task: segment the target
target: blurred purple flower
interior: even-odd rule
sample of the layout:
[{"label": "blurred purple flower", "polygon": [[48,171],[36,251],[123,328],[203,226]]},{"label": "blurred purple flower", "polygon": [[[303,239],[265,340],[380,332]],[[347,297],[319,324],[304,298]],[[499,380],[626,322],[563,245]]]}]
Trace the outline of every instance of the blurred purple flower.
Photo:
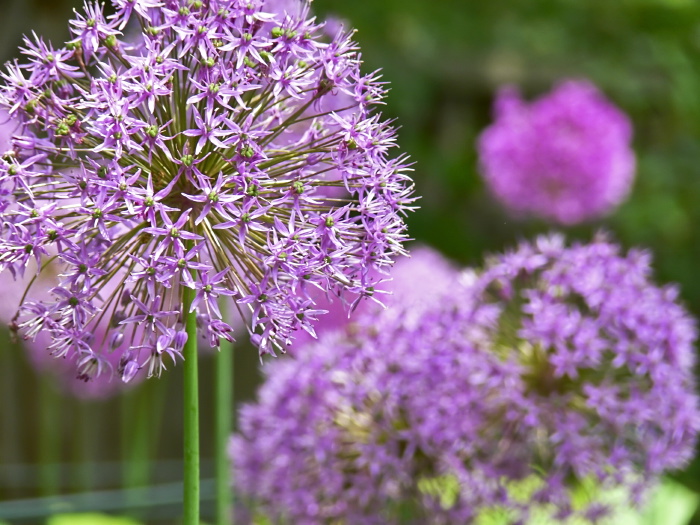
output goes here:
[{"label": "blurred purple flower", "polygon": [[[317,308],[327,311],[313,326],[315,334],[321,335],[327,332],[344,329],[356,315],[376,315],[387,306],[390,311],[383,315],[391,315],[392,305],[399,305],[404,323],[414,324],[420,322],[421,313],[429,308],[454,286],[459,277],[459,271],[437,251],[426,246],[414,245],[411,249],[409,258],[401,258],[392,269],[388,276],[374,273],[373,277],[382,280],[381,285],[382,291],[374,293],[371,300],[361,302],[355,309],[355,314],[350,317],[347,305],[343,304],[342,298],[332,297],[318,289],[312,292]],[[297,349],[301,350],[314,339],[313,333],[299,331],[290,349],[292,353]]]},{"label": "blurred purple flower", "polygon": [[535,215],[566,226],[598,218],[608,213],[625,199],[633,182],[635,167],[635,158],[631,146],[632,127],[629,118],[612,104],[589,81],[569,80],[561,83],[549,94],[529,104],[524,103],[514,87],[500,89],[495,102],[495,122],[483,132],[478,141],[478,149],[481,171],[490,190],[515,215]]},{"label": "blurred purple flower", "polygon": [[[651,256],[642,250],[631,250],[625,255],[601,233],[592,243],[566,247],[562,236],[539,237],[535,243],[523,243],[515,250],[493,259],[472,287],[479,303],[499,311],[491,326],[489,350],[519,368],[520,384],[511,390],[504,414],[501,451],[503,458],[520,465],[507,476],[543,473],[544,484],[533,497],[539,502],[553,504],[562,517],[574,508],[569,491],[580,484],[593,482],[601,491],[618,486],[626,487],[633,501],[666,470],[682,468],[692,458],[700,424],[700,412],[694,377],[696,322],[680,304],[676,286],[657,287],[651,280]],[[604,507],[593,499],[590,506],[578,510],[583,514],[599,514]]]},{"label": "blurred purple flower", "polygon": [[[403,218],[414,200],[407,157],[389,158],[395,145],[392,125],[373,112],[386,92],[377,75],[360,73],[360,54],[348,31],[329,37],[309,14],[308,3],[298,3],[286,14],[265,11],[261,0],[216,0],[183,4],[170,0],[119,1],[112,16],[105,16],[102,3],[88,1],[70,25],[75,38],[60,49],[51,48],[35,35],[24,40],[28,64],[9,63],[1,75],[0,102],[20,124],[11,151],[0,159],[0,270],[21,277],[30,261],[43,261],[52,245],[61,277],[48,299],[27,298],[15,318],[21,332],[50,332],[52,352],[80,363],[81,377],[87,379],[106,369],[108,346],[124,341],[119,368],[124,381],[134,377],[135,367],[157,374],[164,368],[163,357],[179,355],[178,334],[183,330],[182,299],[185,286],[197,290],[195,305],[204,337],[216,345],[221,337],[231,339],[232,326],[220,316],[216,298],[228,295],[253,317],[248,328],[262,355],[285,349],[298,328],[310,330],[310,321],[319,313],[307,291],[315,287],[359,299],[373,294],[367,275],[386,272],[396,255],[404,255],[405,226]],[[109,320],[113,331],[102,343],[91,336],[101,319]],[[121,30],[129,27],[142,32],[123,39]],[[285,232],[299,232],[281,240]]]},{"label": "blurred purple flower", "polygon": [[[599,237],[592,244],[566,247],[559,237],[544,237],[491,261],[482,275],[465,271],[443,295],[420,313],[420,322],[410,322],[411,312],[397,304],[383,313],[369,312],[343,331],[330,332],[293,358],[272,365],[257,404],[242,407],[240,430],[230,443],[239,492],[253,500],[275,523],[399,523],[395,508],[408,505],[416,523],[468,523],[496,508],[512,522],[526,521],[533,507],[560,521],[574,514],[598,520],[606,514],[604,491],[624,487],[633,501],[665,470],[682,467],[692,456],[700,419],[693,375],[695,323],[678,301],[676,289],[656,287],[650,280],[649,256],[638,250],[622,256],[618,247]],[[593,485],[600,492],[584,504],[573,501],[574,490]]]},{"label": "blurred purple flower", "polygon": [[[52,377],[60,389],[77,397],[84,398],[105,398],[123,391],[126,386],[123,382],[114,379],[111,373],[104,373],[90,381],[76,381],[76,375],[80,376],[84,369],[91,371],[92,362],[88,360],[76,368],[76,364],[62,359],[58,360],[53,357],[49,350],[52,340],[48,332],[40,330],[35,336],[21,341],[29,361],[38,373]],[[0,272],[0,287],[3,291],[0,303],[0,322],[9,325],[16,312],[16,308],[30,280],[29,274],[23,279],[14,279],[9,272]],[[122,335],[110,329],[109,320],[103,318],[95,327],[88,341],[92,344],[109,345],[110,349],[99,364],[115,372],[120,368],[121,353],[117,350],[123,349],[123,337],[119,338],[111,337],[111,341],[107,341],[108,335]],[[32,285],[33,297],[38,300],[51,298],[50,290],[58,285],[57,267],[50,263]],[[33,271],[27,273],[36,275]]]},{"label": "blurred purple flower", "polygon": [[[503,377],[509,376],[508,365],[474,347],[466,338],[448,339],[436,324],[435,311],[426,312],[424,322],[408,330],[397,316],[362,316],[365,321],[349,327],[349,333],[329,332],[297,354],[298,358],[282,359],[269,367],[267,380],[260,391],[258,404],[243,406],[240,415],[240,434],[233,438],[230,449],[239,493],[252,500],[273,523],[320,524],[334,522],[386,525],[400,522],[394,511],[401,505],[409,505],[412,523],[469,523],[482,506],[500,503],[498,485],[465,488],[463,496],[444,507],[441,495],[429,489],[434,484],[452,493],[466,478],[456,479],[453,464],[465,457],[453,455],[460,449],[471,450],[497,442],[499,429],[479,435],[490,423],[489,402],[503,397]],[[473,471],[459,471],[468,478],[479,469],[479,458],[474,458]]]}]

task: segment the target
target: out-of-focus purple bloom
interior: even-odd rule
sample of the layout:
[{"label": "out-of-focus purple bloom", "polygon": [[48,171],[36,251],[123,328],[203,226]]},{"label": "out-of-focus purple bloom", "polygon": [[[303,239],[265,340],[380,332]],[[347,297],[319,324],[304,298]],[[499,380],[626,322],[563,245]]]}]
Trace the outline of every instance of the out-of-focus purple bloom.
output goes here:
[{"label": "out-of-focus purple bloom", "polygon": [[[74,39],[56,50],[35,36],[24,43],[28,64],[8,64],[0,86],[0,103],[19,124],[10,152],[0,158],[0,270],[21,277],[30,261],[44,262],[52,246],[61,278],[49,299],[36,300],[30,290],[15,319],[24,334],[50,333],[52,352],[80,363],[82,379],[101,372],[102,354],[123,341],[119,369],[124,381],[134,377],[135,365],[157,375],[163,368],[163,357],[180,355],[175,335],[183,331],[183,288],[196,289],[194,307],[206,322],[200,323],[206,339],[216,344],[220,337],[231,338],[231,326],[221,319],[216,298],[228,295],[252,316],[248,328],[263,354],[285,349],[298,329],[312,330],[310,322],[319,312],[307,291],[318,288],[352,299],[371,295],[368,274],[387,272],[406,237],[403,218],[414,199],[406,157],[389,158],[395,144],[393,127],[372,111],[386,92],[377,75],[360,73],[360,53],[348,30],[329,36],[310,15],[307,2],[293,3],[285,12],[265,9],[263,1],[216,0],[183,4],[172,0],[116,0],[114,15],[105,16],[102,3],[89,1],[71,24]],[[112,332],[101,342],[89,336],[101,319],[111,320]],[[280,235],[296,231],[281,250]],[[123,39],[122,29],[142,30]]]},{"label": "out-of-focus purple bloom", "polygon": [[696,322],[678,302],[678,290],[673,286],[658,287],[651,280],[650,254],[640,250],[631,250],[625,255],[601,233],[592,243],[566,247],[561,236],[542,237],[492,261],[474,285],[480,304],[493,306],[500,312],[491,330],[491,350],[520,368],[521,387],[512,391],[507,420],[512,457],[522,457],[530,472],[546,472],[545,484],[537,496],[539,501],[554,503],[562,509],[572,502],[565,496],[573,481],[593,481],[599,487],[627,486],[634,497],[665,470],[681,468],[692,458],[700,421],[694,377]]},{"label": "out-of-focus purple bloom", "polygon": [[[122,333],[111,331],[108,319],[103,319],[95,326],[90,339],[92,344],[103,344],[109,347],[108,351],[101,355],[101,360],[93,360],[87,355],[83,357],[89,358],[81,365],[52,357],[47,349],[53,344],[49,332],[41,330],[34,336],[22,341],[29,361],[40,374],[52,377],[56,385],[64,391],[81,398],[105,398],[116,394],[126,387],[123,382],[114,379],[110,372],[117,372],[120,366],[121,352],[125,347]],[[0,321],[9,325],[16,312],[16,306],[23,294],[32,275],[27,275],[25,279],[15,280],[9,272],[1,272],[0,277],[0,287],[3,291],[0,303]],[[33,296],[37,299],[49,299],[51,289],[58,285],[58,273],[55,265],[49,264],[46,271],[39,276],[32,285]],[[76,376],[84,380],[86,372],[95,372],[93,365],[105,372],[89,381],[76,381]],[[140,367],[135,363],[131,369],[134,375]]]},{"label": "out-of-focus purple bloom", "polygon": [[561,83],[549,94],[529,104],[522,101],[514,87],[503,88],[498,94],[495,105],[495,122],[480,135],[478,146],[481,171],[490,190],[515,215],[534,215],[565,225],[570,225],[598,218],[608,213],[627,196],[633,181],[635,169],[635,157],[630,145],[632,133],[631,123],[627,116],[614,106],[588,81],[570,80]]},{"label": "out-of-focus purple bloom", "polygon": [[623,487],[633,501],[665,470],[682,467],[692,456],[700,419],[693,375],[696,323],[679,303],[674,287],[658,287],[650,281],[649,255],[638,250],[622,255],[619,248],[601,237],[589,244],[567,247],[557,236],[542,238],[490,261],[483,273],[466,272],[413,323],[398,303],[384,313],[362,315],[343,331],[330,332],[291,359],[274,364],[255,404],[241,410],[241,433],[231,441],[231,455],[236,467],[238,490],[256,502],[275,523],[397,523],[396,507],[410,508],[417,523],[469,523],[495,508],[514,523],[525,522],[532,508],[551,513],[552,519],[563,520],[573,515],[599,520],[608,510],[595,494],[585,504],[575,501],[572,492],[591,485],[601,492]]},{"label": "out-of-focus purple bloom", "polygon": [[[392,269],[388,276],[377,274],[370,276],[376,279],[382,279],[381,285],[382,293],[378,291],[372,294],[371,300],[362,301],[356,308],[356,313],[349,317],[348,307],[343,304],[342,298],[332,297],[320,290],[312,291],[317,307],[326,311],[313,326],[315,334],[321,335],[327,332],[342,329],[348,325],[355,316],[379,314],[386,306],[390,310],[383,315],[390,315],[394,310],[404,317],[402,322],[412,324],[420,322],[423,311],[434,306],[437,301],[455,285],[459,278],[459,271],[438,252],[426,246],[415,246],[411,247],[410,258],[400,259]],[[315,338],[313,334],[301,331],[295,338],[294,343],[290,349],[293,353],[297,348],[301,350]],[[393,305],[398,305],[399,309],[393,310]]]},{"label": "out-of-focus purple bloom", "polygon": [[18,127],[17,123],[11,119],[6,111],[2,110],[0,113],[0,154],[4,154],[4,153],[12,150],[12,142],[11,144],[12,135]]}]

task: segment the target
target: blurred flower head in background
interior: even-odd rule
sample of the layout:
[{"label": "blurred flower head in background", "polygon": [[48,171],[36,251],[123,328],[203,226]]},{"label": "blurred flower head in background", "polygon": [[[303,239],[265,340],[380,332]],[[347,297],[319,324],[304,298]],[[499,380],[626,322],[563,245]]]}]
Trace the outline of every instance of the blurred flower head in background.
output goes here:
[{"label": "blurred flower head in background", "polygon": [[635,158],[631,146],[632,128],[629,118],[607,100],[593,84],[579,80],[568,80],[559,84],[548,94],[527,105],[514,87],[504,87],[497,95],[494,111],[496,121],[481,134],[477,146],[482,174],[489,188],[498,200],[515,215],[533,215],[563,225],[570,225],[603,217],[624,200],[630,191],[635,171]]},{"label": "blurred flower head in background", "polygon": [[[352,316],[347,305],[343,304],[343,297],[332,297],[329,293],[318,290],[313,293],[318,307],[328,311],[314,325],[314,332],[319,335],[336,330],[344,329],[358,315],[370,315],[379,314],[386,306],[390,310],[382,315],[390,315],[393,310],[403,317],[403,323],[420,323],[422,311],[429,308],[454,286],[459,277],[459,270],[437,251],[425,245],[412,244],[409,257],[399,259],[386,277],[378,274],[375,277],[385,279],[382,283],[382,293],[373,294],[372,300],[358,303]],[[289,351],[294,353],[296,349],[303,350],[314,338],[309,332],[301,332],[296,337]],[[396,304],[399,308],[394,310]]]},{"label": "blurred flower head in background", "polygon": [[700,420],[693,376],[695,322],[678,303],[676,288],[653,285],[648,254],[636,250],[623,255],[617,246],[600,237],[590,244],[567,247],[556,235],[520,245],[517,250],[492,259],[480,275],[467,270],[413,322],[410,311],[396,304],[384,313],[361,315],[343,330],[327,333],[296,356],[271,365],[257,404],[245,406],[240,413],[241,431],[230,444],[239,489],[275,522],[320,523],[337,520],[349,523],[398,523],[397,509],[409,507],[417,523],[466,523],[494,512],[509,517],[508,523],[527,518],[534,509],[558,521],[574,516],[595,520],[607,514],[606,493],[622,488],[633,503],[664,470],[682,467],[692,456]]},{"label": "blurred flower head in background", "polygon": [[[30,292],[16,316],[16,325],[27,338],[47,331],[51,337],[50,353],[76,361],[81,379],[89,380],[109,368],[108,352],[121,354],[118,371],[124,381],[129,381],[144,367],[149,375],[159,375],[168,357],[175,361],[185,344],[183,298],[185,286],[196,291],[191,307],[212,346],[231,335],[232,328],[220,315],[218,300],[229,297],[252,317],[251,338],[262,354],[286,349],[297,329],[313,330],[310,323],[319,312],[309,292],[316,288],[359,299],[375,294],[376,276],[391,266],[406,237],[403,217],[414,198],[406,157],[390,158],[395,142],[393,126],[372,111],[387,91],[376,73],[361,74],[359,50],[347,31],[329,37],[308,13],[308,4],[297,4],[292,14],[265,13],[262,1],[163,2],[159,1],[115,2],[115,14],[106,18],[101,4],[89,1],[70,23],[74,39],[58,49],[35,35],[25,38],[23,52],[29,63],[8,63],[2,75],[0,102],[20,124],[9,153],[0,159],[0,270],[21,278],[32,260],[40,267],[49,259],[59,268],[59,280],[48,299],[35,299]],[[107,319],[112,330],[97,339],[96,325]],[[125,27],[141,28],[141,34],[121,39]]]},{"label": "blurred flower head in background", "polygon": [[[282,358],[266,367],[267,379],[259,393],[259,403],[242,407],[240,418],[241,434],[233,438],[230,449],[239,492],[262,506],[262,511],[276,523],[327,523],[337,519],[344,523],[373,524],[396,523],[395,508],[413,498],[421,502],[415,510],[416,523],[463,522],[463,517],[473,515],[472,505],[443,509],[440,498],[428,488],[449,470],[449,455],[454,448],[477,446],[482,403],[494,390],[484,378],[491,378],[491,385],[500,385],[500,374],[507,374],[508,365],[501,363],[497,356],[481,353],[464,334],[480,327],[477,319],[453,339],[444,330],[445,320],[439,301],[459,286],[459,273],[436,252],[422,247],[394,268],[392,285],[396,296],[386,296],[389,309],[368,305],[354,315],[351,323],[339,316],[334,330],[321,323],[321,338],[293,351],[293,358]],[[475,492],[467,503],[483,502],[484,494]]]},{"label": "blurred flower head in background", "polygon": [[[47,350],[52,344],[50,333],[42,330],[33,338],[20,341],[29,362],[44,381],[51,381],[62,391],[79,398],[97,399],[110,397],[135,384],[138,380],[131,381],[128,386],[124,382],[116,380],[112,374],[103,374],[91,381],[76,381],[76,372],[74,363],[66,360],[55,360]],[[34,264],[28,266],[28,275],[23,279],[16,279],[8,272],[0,272],[0,289],[2,289],[2,301],[0,301],[0,322],[9,326],[16,313],[17,306],[23,296],[31,277],[36,277],[32,284],[32,297],[37,300],[47,300],[51,298],[50,291],[59,284],[57,264],[49,263],[37,278]],[[106,337],[111,330],[108,319],[103,319],[93,327],[92,340],[97,341]],[[108,366],[115,370],[120,366],[121,355],[116,352],[107,352],[104,357]]]}]

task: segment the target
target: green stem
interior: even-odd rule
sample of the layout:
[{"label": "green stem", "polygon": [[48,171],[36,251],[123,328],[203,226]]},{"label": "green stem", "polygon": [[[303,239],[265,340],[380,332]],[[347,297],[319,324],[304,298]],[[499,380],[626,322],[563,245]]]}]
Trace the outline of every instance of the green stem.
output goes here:
[{"label": "green stem", "polygon": [[183,312],[185,316],[188,338],[183,352],[184,398],[184,489],[183,500],[184,506],[183,525],[199,525],[200,483],[199,432],[198,381],[197,340],[196,311],[190,312],[190,306],[194,297],[195,291],[185,286],[184,291]]},{"label": "green stem", "polygon": [[[232,492],[230,481],[230,466],[226,451],[232,428],[233,402],[233,373],[234,369],[233,344],[222,338],[220,342],[220,348],[216,357],[215,424],[215,460],[216,482],[216,525],[233,525]],[[227,309],[221,303],[222,316],[224,320],[228,320]]]}]

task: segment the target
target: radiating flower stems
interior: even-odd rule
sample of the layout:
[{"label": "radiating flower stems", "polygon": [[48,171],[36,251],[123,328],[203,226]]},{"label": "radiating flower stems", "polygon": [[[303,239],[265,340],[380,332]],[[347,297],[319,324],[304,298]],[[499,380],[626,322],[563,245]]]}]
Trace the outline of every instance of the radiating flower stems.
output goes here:
[{"label": "radiating flower stems", "polygon": [[185,286],[184,291],[183,312],[188,338],[183,350],[184,400],[183,406],[184,414],[184,489],[183,500],[184,508],[183,525],[199,525],[200,484],[199,431],[198,374],[197,351],[197,331],[196,310],[190,311],[190,306],[194,298],[195,290]]},{"label": "radiating flower stems", "polygon": [[[216,525],[233,525],[232,490],[230,479],[230,467],[227,452],[227,444],[232,431],[232,419],[234,407],[233,393],[234,379],[234,367],[233,344],[222,338],[216,360],[215,385],[215,447],[216,491]],[[220,308],[224,319],[228,318],[226,305],[221,301]]]},{"label": "radiating flower stems", "polygon": [[[374,295],[381,278],[369,277],[371,270],[383,275],[397,255],[407,254],[401,243],[408,239],[403,214],[413,209],[412,167],[406,156],[391,153],[396,144],[394,128],[373,109],[381,104],[387,89],[378,72],[362,75],[360,54],[351,29],[329,33],[310,13],[306,2],[290,16],[280,7],[268,13],[264,3],[221,0],[178,2],[112,0],[110,9],[104,2],[87,2],[70,23],[72,40],[58,49],[32,32],[22,43],[27,64],[7,63],[0,75],[0,104],[17,122],[11,155],[0,156],[0,182],[5,192],[2,213],[0,268],[21,275],[30,260],[54,259],[58,283],[44,299],[36,288],[27,291],[13,320],[17,332],[30,339],[42,332],[50,341],[48,354],[74,361],[80,379],[87,381],[115,372],[127,383],[139,375],[159,376],[169,362],[181,359],[185,337],[179,287],[192,287],[201,331],[213,347],[232,336],[233,327],[222,319],[216,303],[221,296],[234,297],[250,324],[251,340],[262,356],[286,349],[299,331],[310,331],[318,312],[308,291],[316,288],[347,297],[347,305]],[[123,39],[126,26],[143,30]],[[48,260],[40,273],[48,275]]]}]

